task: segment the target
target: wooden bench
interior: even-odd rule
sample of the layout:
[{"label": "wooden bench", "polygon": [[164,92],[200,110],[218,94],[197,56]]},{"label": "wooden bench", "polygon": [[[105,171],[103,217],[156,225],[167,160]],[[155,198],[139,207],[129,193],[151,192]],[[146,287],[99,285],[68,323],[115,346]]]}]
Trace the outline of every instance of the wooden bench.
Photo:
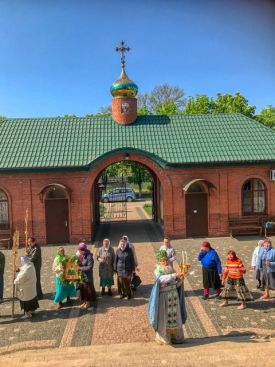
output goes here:
[{"label": "wooden bench", "polygon": [[230,234],[232,238],[234,234],[244,235],[249,234],[259,234],[261,237],[263,229],[262,225],[261,225],[258,217],[239,217],[237,218],[230,218],[229,220],[229,224]]},{"label": "wooden bench", "polygon": [[11,230],[9,229],[5,230],[1,229],[0,232],[0,246],[1,248],[3,244],[4,245],[9,249],[10,249],[12,240]]}]

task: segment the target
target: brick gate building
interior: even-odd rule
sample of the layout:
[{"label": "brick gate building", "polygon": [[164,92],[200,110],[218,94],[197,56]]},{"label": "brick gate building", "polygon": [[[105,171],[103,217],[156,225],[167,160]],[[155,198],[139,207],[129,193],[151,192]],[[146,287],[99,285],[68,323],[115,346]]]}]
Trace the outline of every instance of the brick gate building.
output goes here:
[{"label": "brick gate building", "polygon": [[164,234],[173,238],[200,236],[226,236],[230,234],[230,220],[254,219],[260,222],[264,218],[275,217],[275,182],[271,178],[271,173],[275,166],[275,132],[259,123],[240,114],[153,116],[137,116],[137,105],[136,101],[137,87],[127,76],[123,64],[121,76],[112,86],[112,117],[8,119],[0,123],[0,236],[17,228],[24,234],[24,218],[26,207],[29,212],[29,230],[40,243],[65,242],[77,242],[81,237],[92,239],[98,219],[98,202],[97,181],[103,169],[116,162],[130,160],[142,164],[151,172],[154,182],[153,200],[155,207],[154,220],[163,227]]}]

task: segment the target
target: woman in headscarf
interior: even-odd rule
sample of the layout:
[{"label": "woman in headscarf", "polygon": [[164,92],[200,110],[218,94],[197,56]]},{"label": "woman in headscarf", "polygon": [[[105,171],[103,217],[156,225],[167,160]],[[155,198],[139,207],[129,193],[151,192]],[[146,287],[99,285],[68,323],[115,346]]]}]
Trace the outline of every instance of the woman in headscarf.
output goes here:
[{"label": "woman in headscarf", "polygon": [[198,260],[202,263],[203,283],[203,299],[206,300],[209,298],[209,288],[214,288],[216,292],[217,298],[221,291],[221,282],[220,278],[222,273],[222,268],[220,259],[217,253],[211,246],[209,242],[206,241],[202,243],[201,251],[198,256]]},{"label": "woman in headscarf", "polygon": [[[236,299],[241,301],[241,305],[236,308],[242,310],[246,308],[246,301],[251,301],[254,299],[246,286],[243,275],[247,272],[241,260],[236,255],[235,251],[230,250],[227,257],[226,264],[225,268],[222,275],[222,285],[224,285],[224,288],[220,294],[220,298],[225,299],[219,306],[223,307],[228,305],[228,299]],[[224,283],[227,278],[227,284]]]},{"label": "woman in headscarf", "polygon": [[78,262],[79,268],[82,273],[82,278],[83,282],[80,287],[80,296],[82,304],[81,303],[80,308],[86,310],[90,307],[92,302],[96,300],[96,293],[94,288],[93,279],[93,266],[94,264],[93,255],[87,248],[85,243],[81,242],[78,247],[79,255]]},{"label": "woman in headscarf", "polygon": [[131,242],[130,241],[128,236],[123,234],[122,239],[126,241],[126,246],[130,246],[128,247],[132,250],[134,258],[135,266],[138,272],[138,261],[135,248],[133,243]]},{"label": "woman in headscarf", "polygon": [[100,287],[102,288],[101,292],[101,296],[105,294],[105,287],[109,288],[108,289],[108,295],[112,297],[112,292],[111,288],[114,283],[113,274],[114,276],[114,262],[115,256],[114,249],[110,246],[110,242],[108,238],[103,240],[103,245],[99,250],[98,254],[97,259],[99,262],[99,267]]},{"label": "woman in headscarf", "polygon": [[39,306],[37,297],[36,280],[36,272],[33,264],[30,260],[28,256],[23,256],[20,258],[21,262],[21,267],[19,272],[14,282],[17,292],[17,296],[20,301],[20,305],[22,310],[24,310],[24,314],[26,314],[28,318],[31,318],[33,313]]},{"label": "woman in headscarf", "polygon": [[166,250],[158,250],[156,256],[158,263],[155,270],[155,282],[151,292],[148,308],[148,315],[150,324],[151,324],[156,332],[156,337],[155,339],[158,344],[178,344],[183,343],[184,339],[183,330],[183,325],[187,318],[185,306],[185,301],[183,283],[184,276],[181,272],[177,273],[175,271],[169,260]]},{"label": "woman in headscarf", "polygon": [[256,266],[259,253],[260,250],[263,246],[265,241],[263,240],[259,240],[258,243],[257,247],[254,249],[251,262],[251,265],[255,273],[255,277],[258,282],[257,288],[259,289],[260,287],[263,291],[265,288],[261,278],[261,273],[260,269],[257,269]]},{"label": "woman in headscarf", "polygon": [[76,290],[74,286],[68,284],[64,284],[63,273],[64,275],[64,263],[66,259],[65,253],[65,249],[62,247],[60,247],[57,252],[56,256],[53,263],[52,269],[56,276],[56,292],[54,300],[54,303],[57,304],[57,310],[61,309],[63,305],[62,302],[66,297],[69,304],[71,301],[70,297],[76,296]]},{"label": "woman in headscarf", "polygon": [[114,264],[114,269],[117,273],[118,279],[118,291],[120,294],[120,300],[126,297],[130,300],[132,296],[132,292],[130,286],[132,276],[135,269],[135,264],[133,252],[124,239],[122,238],[120,241],[116,252]]},{"label": "woman in headscarf", "polygon": [[275,290],[275,250],[272,246],[272,243],[270,239],[265,239],[264,242],[263,247],[261,247],[259,251],[256,265],[256,269],[260,269],[262,283],[265,285],[265,289],[264,293],[261,297],[261,299],[269,299],[270,297],[270,290]]}]

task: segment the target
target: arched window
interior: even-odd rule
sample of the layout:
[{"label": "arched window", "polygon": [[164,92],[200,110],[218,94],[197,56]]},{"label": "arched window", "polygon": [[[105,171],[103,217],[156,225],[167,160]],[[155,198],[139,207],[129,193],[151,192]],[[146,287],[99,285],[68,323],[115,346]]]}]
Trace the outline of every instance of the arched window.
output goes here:
[{"label": "arched window", "polygon": [[55,186],[51,186],[47,191],[45,197],[45,199],[49,200],[52,199],[63,199],[67,197],[66,195],[66,191],[63,189]]},{"label": "arched window", "polygon": [[8,199],[6,195],[3,191],[0,190],[0,230],[4,230],[9,229],[9,212],[8,203]]},{"label": "arched window", "polygon": [[244,184],[242,189],[243,205],[243,214],[247,215],[256,214],[260,214],[265,213],[266,209],[266,191],[264,183],[261,180],[257,179],[248,179]]},{"label": "arched window", "polygon": [[187,192],[190,193],[203,193],[205,192],[205,188],[204,185],[198,182],[193,183],[190,187],[189,187]]}]

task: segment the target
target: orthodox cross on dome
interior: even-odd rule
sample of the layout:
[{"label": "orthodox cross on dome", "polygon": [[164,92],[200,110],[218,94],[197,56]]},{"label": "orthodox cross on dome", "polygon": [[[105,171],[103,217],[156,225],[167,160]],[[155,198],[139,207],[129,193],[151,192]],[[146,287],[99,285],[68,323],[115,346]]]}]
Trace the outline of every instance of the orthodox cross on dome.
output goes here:
[{"label": "orthodox cross on dome", "polygon": [[120,44],[120,47],[116,47],[115,50],[117,52],[121,52],[121,63],[123,70],[125,67],[125,53],[130,51],[131,49],[128,47],[126,47],[125,42],[122,40]]}]

